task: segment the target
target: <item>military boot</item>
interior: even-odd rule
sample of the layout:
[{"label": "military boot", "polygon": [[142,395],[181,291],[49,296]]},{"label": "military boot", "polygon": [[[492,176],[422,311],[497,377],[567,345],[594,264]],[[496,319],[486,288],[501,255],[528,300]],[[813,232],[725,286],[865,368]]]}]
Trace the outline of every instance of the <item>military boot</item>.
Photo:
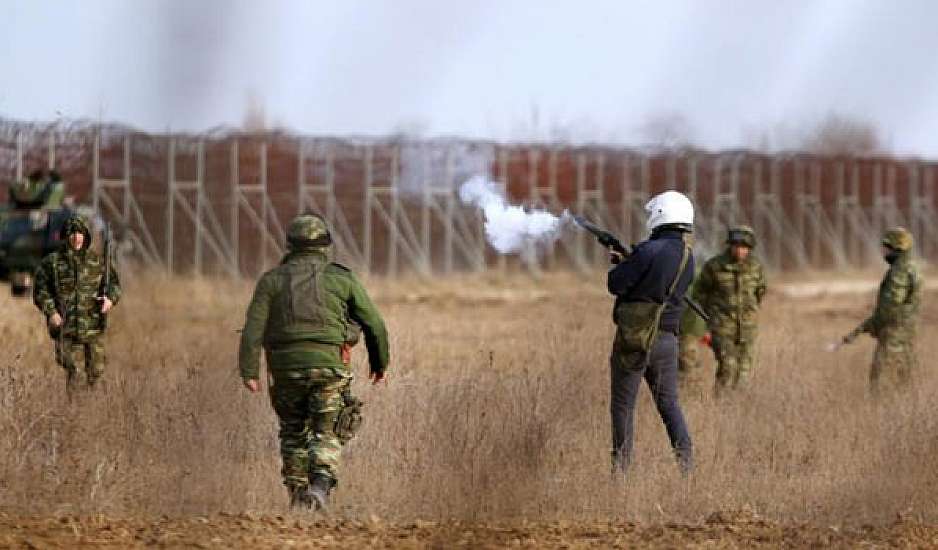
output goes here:
[{"label": "military boot", "polygon": [[312,506],[317,510],[326,508],[328,502],[329,494],[334,485],[334,481],[330,478],[323,475],[317,474],[312,477],[309,488],[308,494]]},{"label": "military boot", "polygon": [[293,511],[308,511],[314,509],[314,505],[313,498],[311,497],[309,487],[304,485],[305,486],[297,486],[289,487],[288,489],[290,497],[290,509]]}]

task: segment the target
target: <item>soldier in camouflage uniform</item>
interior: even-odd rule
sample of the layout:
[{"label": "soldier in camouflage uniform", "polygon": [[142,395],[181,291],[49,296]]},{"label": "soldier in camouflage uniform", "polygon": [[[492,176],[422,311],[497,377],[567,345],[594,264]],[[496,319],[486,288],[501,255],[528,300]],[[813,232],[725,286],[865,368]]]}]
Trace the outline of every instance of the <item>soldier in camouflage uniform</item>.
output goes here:
[{"label": "soldier in camouflage uniform", "polygon": [[915,353],[915,339],[923,285],[917,268],[912,260],[913,236],[908,230],[899,227],[887,230],[882,240],[884,259],[890,266],[880,285],[874,313],[843,339],[845,345],[853,342],[860,334],[867,333],[877,340],[870,376],[870,385],[873,392],[877,391],[880,378],[884,372],[895,377],[902,386],[909,382],[917,361]]},{"label": "soldier in camouflage uniform", "polygon": [[279,266],[264,274],[257,284],[247,313],[240,344],[239,361],[240,373],[246,387],[253,392],[259,391],[259,360],[262,347],[272,380],[271,399],[279,419],[283,479],[289,493],[292,507],[302,509],[323,508],[336,481],[342,445],[357,427],[360,403],[348,394],[352,376],[348,364],[348,351],[359,331],[352,322],[361,327],[369,357],[371,376],[375,383],[383,380],[389,363],[388,337],[382,318],[363,287],[348,269],[331,261],[332,243],[325,221],[316,215],[302,215],[292,221],[288,231],[289,251]]},{"label": "soldier in camouflage uniform", "polygon": [[56,360],[66,371],[67,388],[71,390],[79,384],[82,374],[77,365],[77,359],[81,355],[84,365],[84,380],[89,387],[94,385],[104,372],[105,352],[101,338],[106,326],[105,316],[120,299],[121,289],[117,273],[111,265],[109,277],[105,277],[106,266],[102,256],[92,248],[92,232],[88,222],[80,216],[75,216],[66,221],[62,230],[65,242],[62,249],[45,256],[37,270],[33,292],[34,303],[46,317],[51,336],[56,340]]},{"label": "soldier in camouflage uniform", "polygon": [[729,229],[726,251],[706,262],[696,283],[694,296],[711,318],[710,327],[713,348],[718,363],[715,388],[718,393],[725,388],[745,386],[754,367],[755,346],[757,334],[758,311],[767,288],[763,265],[751,254],[756,242],[753,230],[745,225]]}]

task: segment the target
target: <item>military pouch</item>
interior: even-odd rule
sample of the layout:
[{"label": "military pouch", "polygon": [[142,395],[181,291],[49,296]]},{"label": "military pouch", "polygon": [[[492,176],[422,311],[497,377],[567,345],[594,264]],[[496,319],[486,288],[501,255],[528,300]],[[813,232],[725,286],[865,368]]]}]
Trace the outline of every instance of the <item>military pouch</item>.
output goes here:
[{"label": "military pouch", "polygon": [[658,335],[660,321],[665,305],[652,302],[622,302],[615,307],[614,318],[617,326],[619,351],[627,353],[638,352],[649,353]]},{"label": "military pouch", "polygon": [[340,440],[344,444],[348,443],[355,435],[359,430],[363,421],[362,409],[364,403],[357,398],[349,394],[343,395],[344,405],[336,419],[334,433]]}]

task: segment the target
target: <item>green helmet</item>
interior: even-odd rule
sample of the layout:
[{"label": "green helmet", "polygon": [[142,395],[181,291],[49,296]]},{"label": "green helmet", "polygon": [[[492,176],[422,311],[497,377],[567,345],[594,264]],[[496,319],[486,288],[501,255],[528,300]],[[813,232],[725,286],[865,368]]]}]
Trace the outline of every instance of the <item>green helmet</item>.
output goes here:
[{"label": "green helmet", "polygon": [[756,240],[754,231],[751,227],[744,225],[737,226],[734,226],[729,229],[726,243],[732,245],[743,245],[753,249],[756,244]]},{"label": "green helmet", "polygon": [[287,240],[290,248],[294,250],[306,248],[322,248],[328,246],[332,243],[330,234],[325,220],[320,216],[313,214],[303,214],[293,219],[290,224],[287,234]]},{"label": "green helmet", "polygon": [[882,241],[883,245],[897,251],[904,252],[912,249],[914,242],[913,237],[910,231],[902,227],[895,227],[886,231],[883,236]]}]

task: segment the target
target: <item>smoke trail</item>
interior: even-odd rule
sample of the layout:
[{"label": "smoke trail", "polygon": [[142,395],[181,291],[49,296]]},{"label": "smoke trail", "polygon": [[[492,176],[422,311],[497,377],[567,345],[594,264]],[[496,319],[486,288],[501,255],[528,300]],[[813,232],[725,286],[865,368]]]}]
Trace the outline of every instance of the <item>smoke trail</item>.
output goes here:
[{"label": "smoke trail", "polygon": [[551,245],[557,241],[563,228],[569,222],[569,214],[565,211],[560,217],[543,210],[527,210],[520,206],[508,204],[504,193],[496,183],[478,175],[465,182],[459,189],[460,199],[465,203],[474,205],[482,210],[485,218],[484,226],[486,239],[493,248],[502,254],[519,253],[529,258],[536,254],[538,249]]}]

